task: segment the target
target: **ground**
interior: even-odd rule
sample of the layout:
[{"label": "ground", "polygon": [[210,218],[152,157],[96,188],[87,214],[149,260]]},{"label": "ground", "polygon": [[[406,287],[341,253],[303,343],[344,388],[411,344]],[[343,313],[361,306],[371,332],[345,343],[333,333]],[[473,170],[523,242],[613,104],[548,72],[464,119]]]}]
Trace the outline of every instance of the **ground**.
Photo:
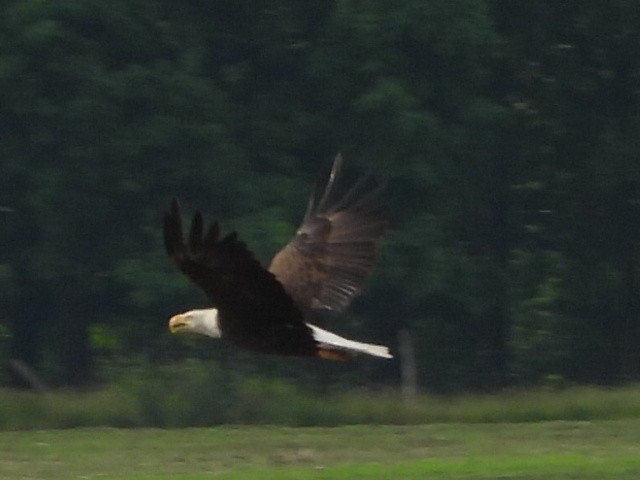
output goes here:
[{"label": "ground", "polygon": [[0,432],[0,478],[5,480],[95,478],[122,479],[256,479],[437,479],[580,479],[635,480],[640,477],[640,419],[590,422],[552,422],[473,424],[439,424],[416,426],[348,426],[329,428],[241,427],[220,427],[165,430],[157,429],[100,429],[90,428],[63,430]]}]

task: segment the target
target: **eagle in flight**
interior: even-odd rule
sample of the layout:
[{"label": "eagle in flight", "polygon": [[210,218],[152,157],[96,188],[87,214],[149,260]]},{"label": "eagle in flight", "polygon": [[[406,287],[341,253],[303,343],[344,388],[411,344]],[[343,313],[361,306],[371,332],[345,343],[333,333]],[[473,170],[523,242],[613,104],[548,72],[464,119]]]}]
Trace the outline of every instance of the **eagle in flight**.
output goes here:
[{"label": "eagle in flight", "polygon": [[164,218],[164,243],[168,254],[184,274],[205,291],[215,308],[193,310],[172,316],[168,326],[172,333],[191,332],[227,339],[238,346],[255,352],[295,356],[312,356],[334,360],[346,360],[359,353],[392,359],[387,347],[350,340],[306,322],[305,317],[314,309],[342,311],[349,305],[373,270],[377,245],[387,225],[381,199],[382,187],[362,177],[344,196],[336,197],[336,185],[342,169],[342,159],[340,155],[335,158],[328,180],[317,184],[301,224],[292,240],[274,256],[268,270],[260,264],[234,232],[221,237],[217,221],[206,229],[200,212],[195,213],[187,237],[183,235],[181,206],[175,198]]}]

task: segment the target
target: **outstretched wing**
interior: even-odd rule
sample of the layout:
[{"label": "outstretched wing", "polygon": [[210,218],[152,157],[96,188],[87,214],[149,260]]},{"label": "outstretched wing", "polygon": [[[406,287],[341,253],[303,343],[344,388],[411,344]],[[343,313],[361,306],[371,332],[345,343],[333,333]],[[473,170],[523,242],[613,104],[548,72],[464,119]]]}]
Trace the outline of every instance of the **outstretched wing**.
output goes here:
[{"label": "outstretched wing", "polygon": [[170,211],[166,212],[164,218],[164,240],[167,253],[176,263],[182,272],[201,288],[209,297],[221,313],[225,313],[226,322],[234,322],[238,325],[220,325],[230,331],[237,329],[251,329],[259,332],[263,325],[259,324],[285,325],[290,328],[306,327],[301,313],[283,287],[272,274],[262,267],[242,241],[238,240],[235,232],[220,239],[218,223],[214,223],[205,231],[202,216],[199,211],[195,213],[186,242],[183,235],[181,207],[174,198]]},{"label": "outstretched wing", "polygon": [[385,230],[387,223],[381,199],[382,188],[369,177],[362,177],[342,198],[336,198],[336,187],[342,168],[342,158],[339,154],[335,159],[328,181],[319,183],[310,199],[305,216],[293,240],[274,256],[269,269],[284,286],[300,308],[319,308],[340,311],[346,308],[360,291],[365,281],[373,270],[378,242]]}]

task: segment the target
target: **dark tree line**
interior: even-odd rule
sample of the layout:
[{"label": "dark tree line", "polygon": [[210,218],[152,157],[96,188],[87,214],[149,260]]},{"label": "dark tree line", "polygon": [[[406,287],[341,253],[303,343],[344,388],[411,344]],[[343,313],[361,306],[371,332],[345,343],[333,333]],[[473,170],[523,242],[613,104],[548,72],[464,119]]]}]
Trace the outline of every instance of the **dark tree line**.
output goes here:
[{"label": "dark tree line", "polygon": [[[398,331],[409,328],[415,341],[420,384],[431,389],[486,388],[558,378],[570,381],[610,383],[640,378],[640,161],[640,11],[634,2],[511,2],[506,0],[296,1],[57,1],[0,1],[0,354],[5,367],[4,383],[12,383],[8,359],[21,359],[54,385],[82,385],[100,377],[100,364],[146,358],[162,363],[197,355],[224,363],[238,353],[219,346],[170,338],[165,320],[179,309],[205,303],[205,298],[179,275],[162,253],[159,217],[173,195],[237,231],[264,261],[293,235],[315,177],[340,150],[353,176],[366,170],[388,180],[393,227],[384,244],[377,273],[346,319],[335,320],[336,330],[394,344]],[[361,363],[353,365],[351,376],[388,384],[398,381],[397,366]],[[338,375],[331,367],[313,367],[295,375]],[[273,359],[250,367],[290,371]]]}]

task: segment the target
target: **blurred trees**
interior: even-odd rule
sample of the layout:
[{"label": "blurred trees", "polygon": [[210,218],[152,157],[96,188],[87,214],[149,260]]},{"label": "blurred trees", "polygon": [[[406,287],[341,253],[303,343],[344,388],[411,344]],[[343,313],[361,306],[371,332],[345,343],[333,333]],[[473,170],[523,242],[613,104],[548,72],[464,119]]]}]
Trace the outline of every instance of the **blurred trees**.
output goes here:
[{"label": "blurred trees", "polygon": [[640,377],[639,174],[640,13],[632,2],[511,2],[503,0],[309,1],[125,1],[102,3],[92,0],[49,2],[4,0],[0,22],[0,303],[0,355],[25,361],[56,385],[83,385],[100,373],[93,362],[148,358],[161,362],[184,356],[203,356],[294,376],[396,383],[395,364],[354,363],[351,373],[328,366],[290,366],[272,359],[257,364],[243,354],[208,343],[168,337],[165,319],[179,309],[207,303],[204,296],[182,278],[164,256],[160,240],[160,215],[173,195],[237,230],[263,261],[288,240],[302,214],[313,180],[336,151],[344,152],[350,172],[369,171],[389,180],[389,203],[393,221],[374,280],[335,330],[393,344],[399,329],[410,328],[416,343],[420,383],[429,389],[490,388],[551,378],[606,383]]}]

